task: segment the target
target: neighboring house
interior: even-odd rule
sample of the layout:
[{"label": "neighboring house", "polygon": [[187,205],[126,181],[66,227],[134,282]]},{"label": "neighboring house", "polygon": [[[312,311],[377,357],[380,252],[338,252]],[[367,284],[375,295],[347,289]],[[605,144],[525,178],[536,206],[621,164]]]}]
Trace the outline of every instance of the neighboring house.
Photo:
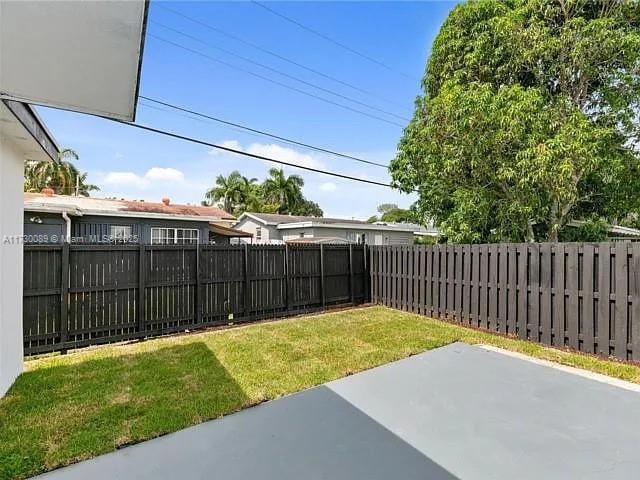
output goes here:
[{"label": "neighboring house", "polygon": [[[607,236],[610,241],[640,241],[640,230],[634,228],[617,225],[610,225],[608,228]],[[566,226],[573,227],[578,227],[587,223],[582,220],[572,220]]]},{"label": "neighboring house", "polygon": [[413,244],[415,232],[420,231],[420,227],[412,224],[399,224],[371,223],[359,220],[271,214],[255,213],[244,213],[239,218],[235,228],[252,234],[254,243],[265,243],[269,244],[290,242],[301,243],[346,243],[378,245],[408,245]]},{"label": "neighboring house", "polygon": [[241,237],[251,237],[248,233],[235,230],[230,226],[236,222],[236,218],[218,207],[172,204],[168,198],[164,198],[160,203],[149,202],[141,200],[136,201],[55,195],[49,191],[41,194],[24,193],[24,233],[26,243],[56,243],[66,240],[73,243],[95,243],[124,242],[150,244],[228,244],[231,240]]}]

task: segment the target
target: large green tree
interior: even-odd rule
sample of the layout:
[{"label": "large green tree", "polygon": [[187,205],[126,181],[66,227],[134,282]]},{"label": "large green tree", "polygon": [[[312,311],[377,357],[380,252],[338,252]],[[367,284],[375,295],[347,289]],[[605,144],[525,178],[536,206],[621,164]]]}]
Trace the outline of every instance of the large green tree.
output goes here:
[{"label": "large green tree", "polygon": [[223,209],[230,213],[234,213],[238,205],[242,200],[242,196],[243,190],[250,181],[246,180],[238,171],[233,171],[227,177],[221,174],[216,177],[214,186],[205,192],[205,204],[210,205],[216,203],[220,203]]},{"label": "large green tree", "polygon": [[238,216],[245,212],[280,213],[299,215],[322,216],[323,212],[317,203],[305,199],[302,193],[303,179],[297,175],[285,175],[282,169],[273,169],[269,170],[269,176],[263,183],[258,183],[258,179],[245,177],[238,171],[234,171],[227,175],[217,175],[215,185],[205,193],[204,205],[220,204],[228,212]]},{"label": "large green tree", "polygon": [[640,2],[559,0],[482,0],[455,6],[442,27],[434,43],[423,81],[424,94],[417,99],[415,115],[403,134],[391,171],[395,184],[403,190],[420,192],[415,208],[420,217],[433,218],[443,234],[455,242],[556,240],[571,219],[598,218],[614,221],[638,209],[640,202],[640,173],[638,168],[640,137]]},{"label": "large green tree", "polygon": [[282,169],[274,168],[269,170],[269,176],[263,183],[263,188],[265,199],[270,203],[277,203],[279,206],[278,213],[283,214],[293,213],[296,209],[303,201],[302,187],[304,186],[304,180],[298,175],[293,174],[287,176]]},{"label": "large green tree", "polygon": [[99,190],[97,186],[87,182],[87,173],[80,173],[71,160],[78,160],[79,156],[74,150],[68,148],[61,150],[56,161],[35,161],[29,162],[25,165],[24,184],[24,190],[27,192],[39,192],[46,187],[53,189],[56,194],[69,195],[89,196],[91,192]]}]

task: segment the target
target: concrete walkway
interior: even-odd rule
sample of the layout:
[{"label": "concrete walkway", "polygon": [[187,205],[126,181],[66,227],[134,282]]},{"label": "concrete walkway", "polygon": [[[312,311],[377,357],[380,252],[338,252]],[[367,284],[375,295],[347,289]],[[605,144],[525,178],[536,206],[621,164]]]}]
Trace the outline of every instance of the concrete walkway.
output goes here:
[{"label": "concrete walkway", "polygon": [[625,389],[496,352],[461,344],[455,344],[351,376],[325,385],[81,463],[40,476],[52,480],[95,479],[239,479],[257,478],[269,480],[332,479],[568,479],[635,479],[640,471],[640,393]]}]

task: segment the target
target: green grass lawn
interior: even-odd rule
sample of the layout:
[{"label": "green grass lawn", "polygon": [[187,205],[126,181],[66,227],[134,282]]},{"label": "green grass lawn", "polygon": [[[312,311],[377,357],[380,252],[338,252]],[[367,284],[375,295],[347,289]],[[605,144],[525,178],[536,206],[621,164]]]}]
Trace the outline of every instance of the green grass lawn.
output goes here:
[{"label": "green grass lawn", "polygon": [[640,367],[547,348],[535,344],[509,339],[382,307],[371,307],[246,326],[241,328],[162,338],[134,344],[110,346],[29,361],[26,370],[0,404],[0,478],[21,478],[110,451],[120,446],[158,436],[268,400],[356,372],[456,341],[489,344],[640,383]]}]

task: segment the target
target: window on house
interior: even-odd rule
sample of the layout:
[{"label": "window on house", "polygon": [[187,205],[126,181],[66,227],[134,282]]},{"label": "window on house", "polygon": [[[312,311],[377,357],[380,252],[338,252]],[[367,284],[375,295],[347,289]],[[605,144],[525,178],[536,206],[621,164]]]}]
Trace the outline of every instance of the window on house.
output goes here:
[{"label": "window on house", "polygon": [[198,235],[199,233],[197,229],[170,228],[158,227],[153,227],[151,230],[151,244],[163,245],[178,244],[198,244]]},{"label": "window on house", "polygon": [[299,237],[299,238],[303,238],[305,237],[305,233],[304,232],[300,232]]},{"label": "window on house", "polygon": [[110,240],[115,241],[127,241],[131,239],[132,235],[132,226],[110,225]]},{"label": "window on house", "polygon": [[261,228],[262,227],[258,226],[256,228],[256,240],[258,240],[258,241],[262,239],[262,233]]}]

